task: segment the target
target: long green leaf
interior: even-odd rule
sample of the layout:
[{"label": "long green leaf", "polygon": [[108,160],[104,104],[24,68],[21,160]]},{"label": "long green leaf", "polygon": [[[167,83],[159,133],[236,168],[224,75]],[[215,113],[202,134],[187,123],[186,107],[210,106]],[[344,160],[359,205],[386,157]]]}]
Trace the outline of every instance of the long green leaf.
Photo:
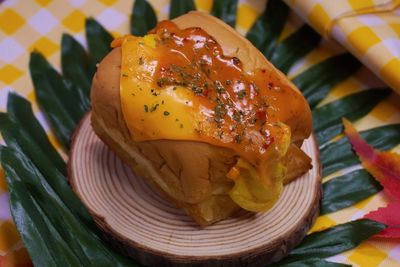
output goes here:
[{"label": "long green leaf", "polygon": [[148,31],[155,27],[157,23],[157,18],[154,10],[149,3],[145,0],[135,0],[131,17],[131,19],[130,23],[131,27],[130,29],[132,34],[137,36],[141,36],[145,35]]},{"label": "long green leaf", "polygon": [[275,47],[278,39],[288,18],[289,10],[288,6],[281,0],[270,0],[267,4],[265,11],[259,16],[254,24],[251,28],[246,35],[246,38],[265,55],[266,58],[270,58]]},{"label": "long green leaf", "polygon": [[[10,195],[17,194],[20,196],[12,199],[11,207],[22,207],[25,212],[33,209],[32,213],[27,213],[28,218],[32,223],[28,229],[24,228],[26,222],[19,218],[17,226],[22,225],[19,229],[27,245],[28,249],[35,246],[35,240],[30,239],[31,233],[38,232],[47,244],[51,245],[52,249],[49,252],[51,256],[47,260],[51,264],[43,266],[87,266],[87,264],[95,266],[136,266],[133,262],[129,262],[125,259],[111,251],[104,245],[94,231],[89,229],[77,219],[71,210],[66,207],[55,192],[51,189],[46,180],[26,156],[8,148],[3,148],[1,155],[2,164],[5,170],[7,181],[11,186]],[[33,248],[29,255],[35,260],[43,256],[41,253],[33,254],[32,251],[37,251]],[[22,182],[23,185],[30,185],[29,187],[19,188],[14,186],[16,182]],[[69,251],[73,251],[76,258],[70,257]],[[60,263],[57,262],[59,258],[63,258]],[[31,200],[25,200],[29,195]],[[79,260],[79,264],[76,264],[75,260]],[[22,194],[26,198],[21,199]]]},{"label": "long green leaf", "polygon": [[293,65],[307,54],[313,50],[319,43],[321,38],[319,34],[315,32],[312,28],[307,25],[304,25],[298,30],[294,33],[288,37],[281,43],[277,45],[271,57],[270,61],[279,69],[284,73],[287,73]]},{"label": "long green leaf", "polygon": [[[357,156],[353,152],[346,136],[336,141],[323,146],[320,152],[323,169],[323,177],[334,172],[359,163]],[[400,143],[400,124],[396,124],[394,125],[389,125],[375,128],[364,131],[361,132],[361,136],[371,145],[377,149],[383,150],[387,150],[392,148]]]},{"label": "long green leaf", "polygon": [[281,263],[279,262],[270,266],[271,267],[350,267],[351,265],[344,264],[331,262],[321,259],[315,258],[311,259],[307,259],[293,262],[285,263]]},{"label": "long green leaf", "polygon": [[[38,266],[72,266],[69,262],[73,262],[79,264],[76,259],[70,251],[64,250],[65,246],[65,242],[57,242],[50,228],[53,228],[46,221],[41,211],[37,206],[36,202],[32,197],[28,190],[29,183],[24,182],[14,167],[22,158],[25,159],[20,153],[16,159],[12,149],[1,147],[1,159],[2,165],[5,171],[5,176],[8,182],[10,198],[10,204],[13,217],[17,227],[35,265]],[[23,162],[24,166],[28,166],[29,162]],[[25,178],[30,177],[31,174],[29,172]],[[69,257],[65,257],[67,253]]]},{"label": "long green leaf", "polygon": [[91,59],[91,68],[90,77],[94,74],[95,69],[95,65],[101,61],[111,50],[111,46],[110,45],[113,39],[112,35],[100,24],[92,18],[88,18],[86,21],[86,37],[88,45],[89,51],[89,55]]},{"label": "long green leaf", "polygon": [[81,118],[86,111],[87,106],[86,102],[82,102],[82,96],[79,95],[79,90],[71,83],[63,79],[59,73],[51,67],[51,66],[43,56],[36,52],[32,52],[30,58],[29,67],[35,91],[39,105],[41,106],[53,129],[55,134],[62,145],[66,150],[69,146],[69,139],[76,124]]},{"label": "long green leaf", "polygon": [[85,50],[79,42],[74,39],[71,35],[67,34],[63,34],[62,39],[61,52],[61,56],[62,70],[63,76],[73,83],[89,98],[89,94],[91,83],[90,62]]},{"label": "long green leaf", "polygon": [[386,228],[386,225],[370,220],[363,219],[361,220],[354,221],[339,225],[320,232],[313,233],[305,237],[300,245],[290,252],[288,256],[282,263],[287,263],[314,258],[324,258],[335,255],[354,248],[360,244],[363,241]]},{"label": "long green leaf", "polygon": [[[92,219],[77,197],[72,191],[68,185],[65,176],[65,162],[64,165],[60,171],[57,167],[57,162],[52,159],[54,149],[47,146],[42,146],[41,140],[47,139],[42,128],[39,126],[35,129],[30,129],[31,131],[26,131],[24,126],[13,120],[8,114],[0,113],[0,131],[5,142],[8,146],[29,156],[42,174],[46,176],[49,184],[63,199],[66,205],[76,212],[77,215],[87,224],[92,225]],[[25,115],[26,120],[30,120],[36,124],[37,122],[33,114],[28,111]],[[14,109],[18,109],[20,106],[14,106]],[[37,139],[33,139],[34,135]]]},{"label": "long green leaf", "polygon": [[367,172],[364,170],[357,170],[342,176],[337,177],[322,184],[323,193],[320,213],[321,215],[336,211],[351,206],[368,197],[373,195],[382,190],[382,186]]},{"label": "long green leaf", "polygon": [[311,67],[293,79],[293,81],[303,93],[312,108],[316,106],[329,92],[335,85],[349,77],[357,71],[361,67],[361,63],[353,56],[349,54],[343,54],[329,58]]},{"label": "long green leaf", "polygon": [[169,17],[171,19],[173,19],[184,14],[188,13],[189,11],[196,10],[196,7],[193,0],[183,0],[185,1],[179,0],[171,0],[170,4]]},{"label": "long green leaf", "polygon": [[[7,107],[7,111],[9,115],[14,121],[18,123],[19,131],[23,131],[29,134],[30,138],[35,141],[42,151],[46,151],[46,156],[50,159],[52,163],[59,172],[65,175],[66,173],[66,165],[64,161],[48,140],[48,138],[44,130],[38,121],[35,119],[31,105],[31,103],[22,97],[12,92],[8,94]],[[0,129],[4,128],[4,126],[0,125]]]},{"label": "long green leaf", "polygon": [[321,107],[314,109],[312,113],[313,117],[313,128],[319,144],[324,144],[332,138],[341,133],[343,128],[342,123],[342,118],[345,117],[351,121],[354,121],[362,117],[368,113],[382,100],[387,96],[388,96],[391,91],[390,89],[373,89],[353,94],[332,102]]},{"label": "long green leaf", "polygon": [[238,4],[238,0],[219,0],[217,1],[213,1],[212,9],[211,10],[211,14],[216,17],[219,18],[232,27],[235,27],[236,22],[237,8]]}]

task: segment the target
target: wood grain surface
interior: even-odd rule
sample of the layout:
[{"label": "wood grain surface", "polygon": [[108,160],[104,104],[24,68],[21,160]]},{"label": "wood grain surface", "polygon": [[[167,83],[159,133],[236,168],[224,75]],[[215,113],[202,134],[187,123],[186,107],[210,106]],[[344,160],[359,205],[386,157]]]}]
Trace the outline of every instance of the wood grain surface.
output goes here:
[{"label": "wood grain surface", "polygon": [[76,130],[72,142],[69,164],[69,183],[89,210],[107,240],[122,253],[135,259],[146,266],[263,266],[281,259],[302,240],[318,214],[321,191],[321,174],[318,148],[313,136],[306,140],[302,148],[312,159],[313,167],[308,173],[285,186],[283,193],[275,206],[267,212],[255,214],[243,211],[233,217],[201,229],[182,211],[167,201],[145,181],[139,177],[112,152],[94,133],[90,124],[90,113],[84,118]]}]

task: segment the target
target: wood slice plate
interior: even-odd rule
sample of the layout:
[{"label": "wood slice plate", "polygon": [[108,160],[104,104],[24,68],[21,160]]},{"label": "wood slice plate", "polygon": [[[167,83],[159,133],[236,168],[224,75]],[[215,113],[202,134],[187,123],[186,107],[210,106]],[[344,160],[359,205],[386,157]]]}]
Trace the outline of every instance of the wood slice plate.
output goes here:
[{"label": "wood slice plate", "polygon": [[145,181],[139,177],[126,165],[96,136],[91,127],[89,113],[82,121],[74,134],[69,162],[69,180],[72,187],[89,210],[107,240],[122,253],[147,266],[264,266],[269,263],[278,261],[303,239],[319,212],[319,202],[321,194],[321,174],[318,148],[313,136],[306,140],[302,148],[312,159],[313,167],[308,173],[285,186],[281,197],[272,209],[267,212],[255,214],[243,211],[236,216],[201,229],[182,211],[167,201]]}]

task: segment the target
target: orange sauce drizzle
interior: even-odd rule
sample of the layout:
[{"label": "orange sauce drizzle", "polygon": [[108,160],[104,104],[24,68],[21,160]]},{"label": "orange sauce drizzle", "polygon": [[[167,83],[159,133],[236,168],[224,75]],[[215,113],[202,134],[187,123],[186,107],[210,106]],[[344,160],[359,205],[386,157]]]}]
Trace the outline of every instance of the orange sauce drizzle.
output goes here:
[{"label": "orange sauce drizzle", "polygon": [[213,144],[231,148],[243,155],[251,162],[258,163],[270,144],[287,132],[279,122],[293,115],[289,107],[292,101],[298,100],[299,95],[279,81],[272,73],[264,69],[258,69],[253,73],[244,73],[242,63],[238,58],[224,56],[222,48],[213,38],[200,28],[190,28],[181,30],[172,21],[163,21],[151,32],[159,37],[157,49],[159,54],[159,62],[155,72],[154,87],[161,89],[167,85],[175,85],[185,87],[192,91],[193,95],[192,103],[208,120],[198,122],[196,130],[200,139]]}]

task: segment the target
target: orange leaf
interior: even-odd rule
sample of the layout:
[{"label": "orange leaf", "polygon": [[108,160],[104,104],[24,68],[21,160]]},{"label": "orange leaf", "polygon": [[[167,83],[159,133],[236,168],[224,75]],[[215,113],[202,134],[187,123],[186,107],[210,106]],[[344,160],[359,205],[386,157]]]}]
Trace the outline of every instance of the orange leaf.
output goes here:
[{"label": "orange leaf", "polygon": [[353,147],[354,150],[360,159],[363,167],[381,183],[384,188],[384,190],[392,199],[400,202],[400,155],[392,152],[383,152],[376,150],[367,143],[360,135],[349,121],[343,118],[343,122],[345,129],[345,133]]},{"label": "orange leaf", "polygon": [[389,227],[376,235],[377,236],[391,238],[400,238],[400,155],[390,152],[382,152],[373,148],[365,141],[348,120],[343,119],[345,133],[354,150],[358,156],[364,168],[380,182],[384,188],[384,192],[390,197],[390,203],[385,207],[381,208],[366,215],[365,218],[371,219],[385,224]]},{"label": "orange leaf", "polygon": [[369,213],[364,217],[366,218],[386,224],[388,227],[379,233],[374,236],[380,237],[395,238],[400,238],[400,204],[396,202],[388,203],[387,207],[380,208],[377,210]]}]

